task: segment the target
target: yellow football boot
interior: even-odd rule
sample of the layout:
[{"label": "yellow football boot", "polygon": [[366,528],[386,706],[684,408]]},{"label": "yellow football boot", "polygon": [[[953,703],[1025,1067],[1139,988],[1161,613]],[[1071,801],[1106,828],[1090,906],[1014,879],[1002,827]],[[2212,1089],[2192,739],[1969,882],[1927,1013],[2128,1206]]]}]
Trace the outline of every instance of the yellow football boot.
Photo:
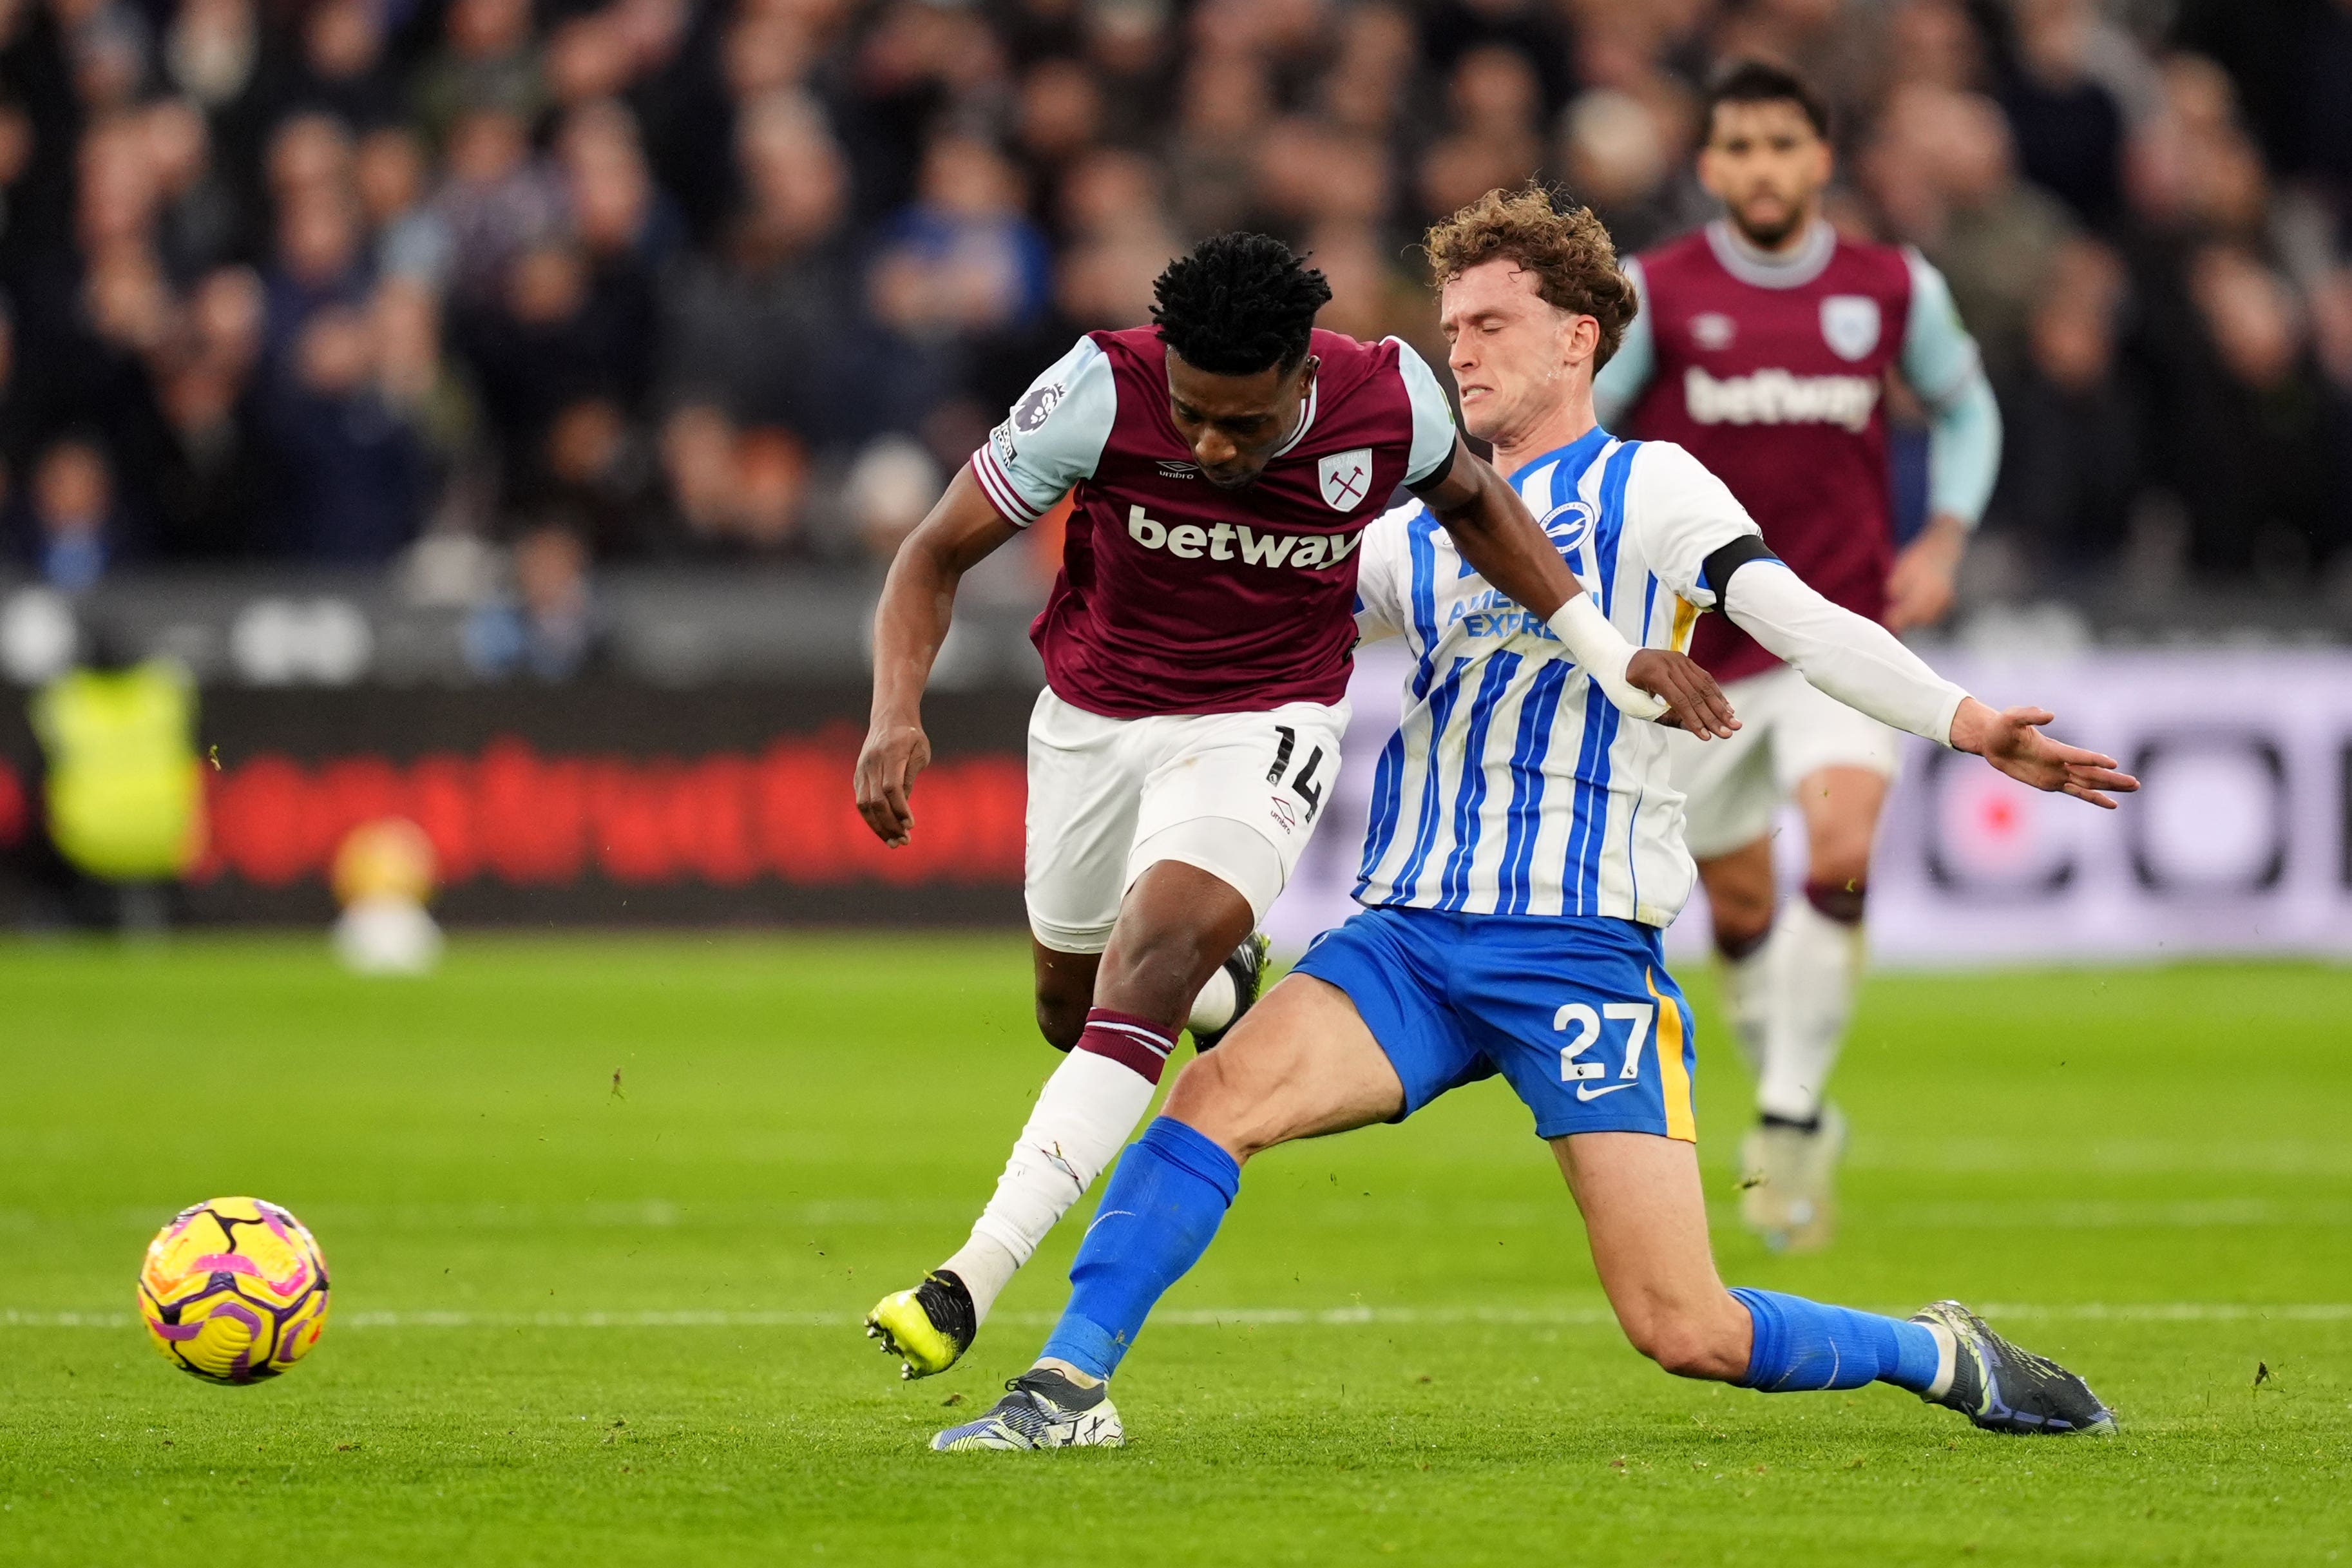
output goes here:
[{"label": "yellow football boot", "polygon": [[901,1378],[910,1380],[943,1373],[963,1354],[976,1335],[976,1315],[971,1297],[961,1280],[950,1271],[930,1272],[918,1287],[896,1292],[883,1299],[865,1320],[867,1337],[878,1340],[885,1352],[901,1358]]}]

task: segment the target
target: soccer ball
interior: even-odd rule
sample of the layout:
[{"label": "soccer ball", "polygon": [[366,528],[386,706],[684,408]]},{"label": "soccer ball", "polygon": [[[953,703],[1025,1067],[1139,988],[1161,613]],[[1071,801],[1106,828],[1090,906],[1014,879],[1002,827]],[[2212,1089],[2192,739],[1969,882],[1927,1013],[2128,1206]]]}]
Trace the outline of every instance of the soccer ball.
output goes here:
[{"label": "soccer ball", "polygon": [[254,1197],[217,1198],[184,1210],[150,1242],[138,1284],[139,1307],[152,1343],[173,1365],[210,1383],[241,1384],[278,1376],[311,1350],[324,1331],[330,1280],[320,1251],[310,1233],[286,1209]]}]

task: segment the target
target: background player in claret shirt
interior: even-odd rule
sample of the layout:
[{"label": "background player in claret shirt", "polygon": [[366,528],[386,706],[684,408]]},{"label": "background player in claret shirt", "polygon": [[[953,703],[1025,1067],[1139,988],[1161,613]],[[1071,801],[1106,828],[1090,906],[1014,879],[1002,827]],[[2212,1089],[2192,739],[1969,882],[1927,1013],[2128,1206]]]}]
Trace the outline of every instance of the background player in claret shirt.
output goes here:
[{"label": "background player in claret shirt", "polygon": [[[1037,1362],[987,1414],[934,1436],[938,1450],[1118,1445],[1125,1435],[1108,1386],[1157,1300],[1204,1251],[1238,1192],[1242,1162],[1278,1143],[1405,1117],[1454,1088],[1500,1072],[1531,1110],[1582,1212],[1599,1279],[1630,1341],[1670,1371],[1779,1394],[1892,1383],[1998,1432],[2053,1435],[2111,1430],[2114,1418],[2079,1377],[2010,1344],[1958,1302],[1937,1301],[1906,1321],[1768,1290],[1724,1289],[1710,1256],[1689,1081],[1696,1056],[1687,1009],[1658,944],[1694,882],[1661,732],[1631,723],[1568,668],[1558,643],[1497,595],[1424,510],[1409,506],[1381,518],[1363,545],[1360,622],[1366,638],[1402,636],[1416,663],[1375,784],[1356,916],[1319,940],[1225,1044],[1182,1072],[1161,1116],[1121,1158],[1072,1268],[1072,1299]],[[1532,191],[1491,194],[1429,235],[1463,413],[1616,626],[1654,647],[1678,644],[1706,608],[1735,617],[1828,693],[2037,786],[2112,806],[2104,791],[2137,788],[2110,761],[2040,734],[2046,710],[1995,712],[1931,670],[1878,626],[1829,602],[1775,561],[1736,499],[1671,442],[1619,442],[1594,423],[1590,380],[1636,308],[1602,226]]]},{"label": "background player in claret shirt", "polygon": [[[1912,248],[1857,243],[1838,234],[1821,214],[1832,164],[1824,108],[1801,80],[1773,67],[1748,63],[1722,77],[1707,97],[1700,177],[1725,205],[1725,217],[1629,265],[1643,305],[1624,348],[1595,385],[1601,416],[1635,434],[1680,443],[1731,488],[1784,562],[1832,601],[1900,631],[1940,619],[1950,605],[1954,567],[1994,485],[2000,439],[1999,409],[1942,277]],[[1863,921],[1873,837],[1899,756],[1897,736],[1873,719],[1827,700],[1734,624],[1714,616],[1701,624],[1691,650],[1724,684],[1745,725],[1734,742],[1704,752],[1676,747],[1675,782],[1688,795],[1688,840],[1709,899],[1727,1016],[1756,1079],[1759,1122],[1742,1148],[1745,1218],[1770,1245],[1807,1250],[1829,1240],[1843,1120],[1823,1094],[1850,1019],[1864,958]],[[1896,552],[1884,407],[1887,379],[1899,375],[1930,409],[1929,521],[1916,541]],[[1807,828],[1804,894],[1777,910],[1771,827],[1782,802],[1794,797]]]},{"label": "background player in claret shirt", "polygon": [[1713,684],[1682,654],[1636,649],[1594,607],[1507,484],[1459,443],[1445,398],[1426,364],[1397,339],[1370,344],[1311,328],[1328,287],[1277,240],[1232,234],[1205,241],[1158,279],[1153,327],[1089,334],[1033,384],[897,556],[877,610],[872,725],[856,773],[859,807],[875,832],[896,845],[916,830],[909,793],[928,754],[918,707],[963,573],[1067,494],[1074,498],[1061,574],[1033,632],[1048,674],[1030,726],[1026,886],[1041,1030],[1067,1058],[1047,1082],[971,1239],[919,1285],[885,1298],[866,1324],[911,1377],[944,1371],[968,1347],[1003,1286],[1134,1131],[1188,1016],[1198,1045],[1209,1046],[1250,1000],[1258,956],[1204,1016],[1200,994],[1254,931],[1294,869],[1339,765],[1360,533],[1401,485],[1419,496],[1486,579],[1558,632],[1580,668],[1629,710],[1729,734],[1729,715]]}]

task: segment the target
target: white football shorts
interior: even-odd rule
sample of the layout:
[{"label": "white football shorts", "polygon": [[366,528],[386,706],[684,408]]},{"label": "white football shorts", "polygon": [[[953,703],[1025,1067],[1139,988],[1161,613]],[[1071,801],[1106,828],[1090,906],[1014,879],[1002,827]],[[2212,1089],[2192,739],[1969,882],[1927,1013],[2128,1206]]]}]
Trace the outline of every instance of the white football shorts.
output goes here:
[{"label": "white football shorts", "polygon": [[1028,732],[1025,897],[1032,931],[1039,943],[1056,951],[1087,953],[1105,950],[1127,890],[1150,865],[1167,858],[1195,865],[1240,890],[1260,921],[1290,878],[1337,781],[1349,707],[1298,702],[1259,712],[1110,719],[1076,708],[1046,689],[1038,697]]},{"label": "white football shorts", "polygon": [[1674,784],[1685,795],[1686,846],[1701,860],[1729,853],[1769,834],[1779,808],[1806,776],[1831,766],[1857,767],[1893,780],[1900,767],[1900,738],[1895,731],[1817,690],[1794,668],[1785,665],[1725,684],[1723,689],[1743,727],[1730,738],[1702,742],[1677,731],[1669,736]]}]

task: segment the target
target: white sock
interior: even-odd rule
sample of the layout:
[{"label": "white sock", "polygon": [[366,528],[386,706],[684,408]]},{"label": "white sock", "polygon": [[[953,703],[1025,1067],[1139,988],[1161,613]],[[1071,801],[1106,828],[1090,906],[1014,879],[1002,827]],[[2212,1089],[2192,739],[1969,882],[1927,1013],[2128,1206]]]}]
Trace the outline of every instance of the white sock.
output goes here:
[{"label": "white sock", "polygon": [[1768,947],[1770,952],[1762,1070],[1758,1084],[1758,1107],[1763,1114],[1806,1122],[1817,1116],[1851,1016],[1864,957],[1863,925],[1832,921],[1801,896],[1783,904]]},{"label": "white sock", "polygon": [[1238,994],[1233,974],[1221,964],[1202,986],[1193,1001],[1187,1026],[1197,1035],[1222,1029],[1232,1022],[1238,1006]]},{"label": "white sock", "polygon": [[1769,983],[1769,958],[1773,944],[1769,933],[1741,957],[1732,958],[1717,950],[1720,1001],[1736,1046],[1751,1076],[1761,1075]]},{"label": "white sock", "polygon": [[1956,1373],[1957,1342],[1952,1331],[1938,1322],[1926,1325],[1937,1342],[1938,1352],[1937,1370],[1934,1380],[1924,1393],[1930,1399],[1940,1398],[1948,1393]]},{"label": "white sock", "polygon": [[1150,1104],[1157,1087],[1134,1070],[1095,1052],[1076,1050],[1067,1055],[1046,1082],[1018,1139],[989,1203],[965,1247],[940,1267],[955,1271],[971,1293],[978,1320],[984,1320],[1001,1290],[1055,1224],[1120,1151]]}]

